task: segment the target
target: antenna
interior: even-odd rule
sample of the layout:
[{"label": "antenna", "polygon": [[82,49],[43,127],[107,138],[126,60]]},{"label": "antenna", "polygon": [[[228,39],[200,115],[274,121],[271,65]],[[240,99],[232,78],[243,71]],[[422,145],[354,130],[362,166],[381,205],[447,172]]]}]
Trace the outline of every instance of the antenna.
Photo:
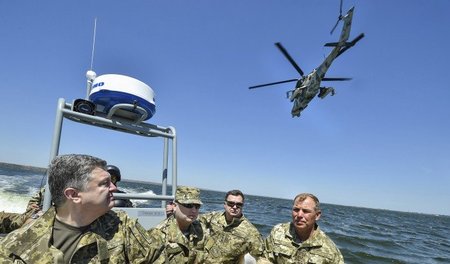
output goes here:
[{"label": "antenna", "polygon": [[84,98],[88,101],[91,90],[93,82],[96,77],[96,73],[93,70],[93,65],[95,48],[96,32],[97,22],[97,18],[95,18],[94,23],[93,42],[91,55],[91,59],[90,70],[89,69],[86,73],[87,83],[87,91],[86,98]]},{"label": "antenna", "polygon": [[96,33],[97,22],[97,18],[95,18],[94,23],[93,40],[92,51],[91,55],[91,59],[90,70],[94,69],[93,68],[94,55],[95,49]]}]

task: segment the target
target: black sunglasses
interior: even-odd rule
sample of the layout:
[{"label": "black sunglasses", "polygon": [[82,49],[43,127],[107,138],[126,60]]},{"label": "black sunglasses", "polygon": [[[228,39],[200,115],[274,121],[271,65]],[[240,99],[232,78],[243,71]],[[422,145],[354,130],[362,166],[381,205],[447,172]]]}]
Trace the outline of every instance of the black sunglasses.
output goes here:
[{"label": "black sunglasses", "polygon": [[186,208],[191,209],[194,207],[197,209],[198,209],[202,206],[200,204],[196,204],[190,203],[192,204],[188,204],[178,203],[181,205]]},{"label": "black sunglasses", "polygon": [[232,207],[236,206],[238,208],[242,208],[244,204],[242,203],[236,202],[226,201],[227,206]]}]

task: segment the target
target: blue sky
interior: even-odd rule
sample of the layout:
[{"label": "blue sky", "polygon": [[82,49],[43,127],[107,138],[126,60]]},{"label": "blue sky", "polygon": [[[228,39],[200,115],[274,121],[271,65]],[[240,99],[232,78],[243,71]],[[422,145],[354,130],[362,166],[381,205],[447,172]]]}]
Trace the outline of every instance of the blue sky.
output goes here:
[{"label": "blue sky", "polygon": [[[0,131],[0,161],[46,167],[49,159],[57,99],[64,98],[69,102],[85,96],[85,74],[90,66],[94,17],[98,18],[94,68],[97,74],[117,73],[132,76],[150,85],[156,93],[157,111],[150,123],[175,127],[178,135],[178,166],[179,184],[224,191],[238,188],[249,194],[291,199],[299,192],[313,192],[326,203],[450,215],[450,141],[448,69],[450,38],[450,2],[445,0],[371,1],[344,1],[344,12],[355,5],[351,39],[364,31],[366,37],[332,64],[327,77],[353,77],[350,82],[327,82],[338,91],[334,97],[313,100],[299,119],[290,116],[291,105],[284,95],[296,83],[290,83],[249,91],[248,86],[298,77],[298,73],[275,47],[274,42],[281,42],[306,73],[320,64],[329,51],[323,44],[337,40],[342,23],[333,36],[329,33],[338,15],[340,1],[259,1],[54,1],[0,1],[0,97],[2,101],[2,123]],[[160,176],[162,143],[65,121],[60,153],[85,153],[101,157],[122,168],[124,178],[157,181]]]}]

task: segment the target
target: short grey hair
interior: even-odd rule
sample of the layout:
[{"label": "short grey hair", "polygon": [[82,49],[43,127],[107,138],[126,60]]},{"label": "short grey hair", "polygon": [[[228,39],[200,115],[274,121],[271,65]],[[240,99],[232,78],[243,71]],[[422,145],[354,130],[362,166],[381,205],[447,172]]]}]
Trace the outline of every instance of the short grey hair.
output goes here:
[{"label": "short grey hair", "polygon": [[52,200],[56,207],[62,206],[66,200],[64,193],[65,188],[74,188],[83,191],[85,190],[87,185],[91,179],[91,174],[94,169],[99,168],[105,169],[106,161],[102,160],[102,159],[87,155],[76,154],[60,155],[53,159],[49,167],[48,174],[48,180],[50,192],[52,195]]},{"label": "short grey hair", "polygon": [[312,199],[315,203],[315,211],[321,211],[320,207],[320,203],[318,198],[314,195],[310,193],[301,193],[297,195],[296,196],[293,201],[294,205],[297,200],[299,200],[301,202],[308,198],[308,197]]}]

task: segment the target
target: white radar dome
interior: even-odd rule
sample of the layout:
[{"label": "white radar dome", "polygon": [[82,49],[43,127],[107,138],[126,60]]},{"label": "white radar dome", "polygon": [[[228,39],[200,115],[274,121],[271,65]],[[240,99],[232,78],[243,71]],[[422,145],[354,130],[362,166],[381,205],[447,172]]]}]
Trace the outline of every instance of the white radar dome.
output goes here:
[{"label": "white radar dome", "polygon": [[[98,76],[94,79],[89,97],[92,102],[97,105],[97,110],[105,113],[106,114],[113,108],[118,105],[121,106],[125,105],[125,107],[121,107],[121,110],[117,112],[118,114],[122,113],[122,117],[134,119],[133,114],[139,115],[143,111],[138,111],[143,108],[147,114],[145,120],[151,118],[155,112],[155,95],[153,89],[149,86],[141,81],[128,76],[117,74],[106,74]],[[140,109],[136,110],[136,106]]]}]

